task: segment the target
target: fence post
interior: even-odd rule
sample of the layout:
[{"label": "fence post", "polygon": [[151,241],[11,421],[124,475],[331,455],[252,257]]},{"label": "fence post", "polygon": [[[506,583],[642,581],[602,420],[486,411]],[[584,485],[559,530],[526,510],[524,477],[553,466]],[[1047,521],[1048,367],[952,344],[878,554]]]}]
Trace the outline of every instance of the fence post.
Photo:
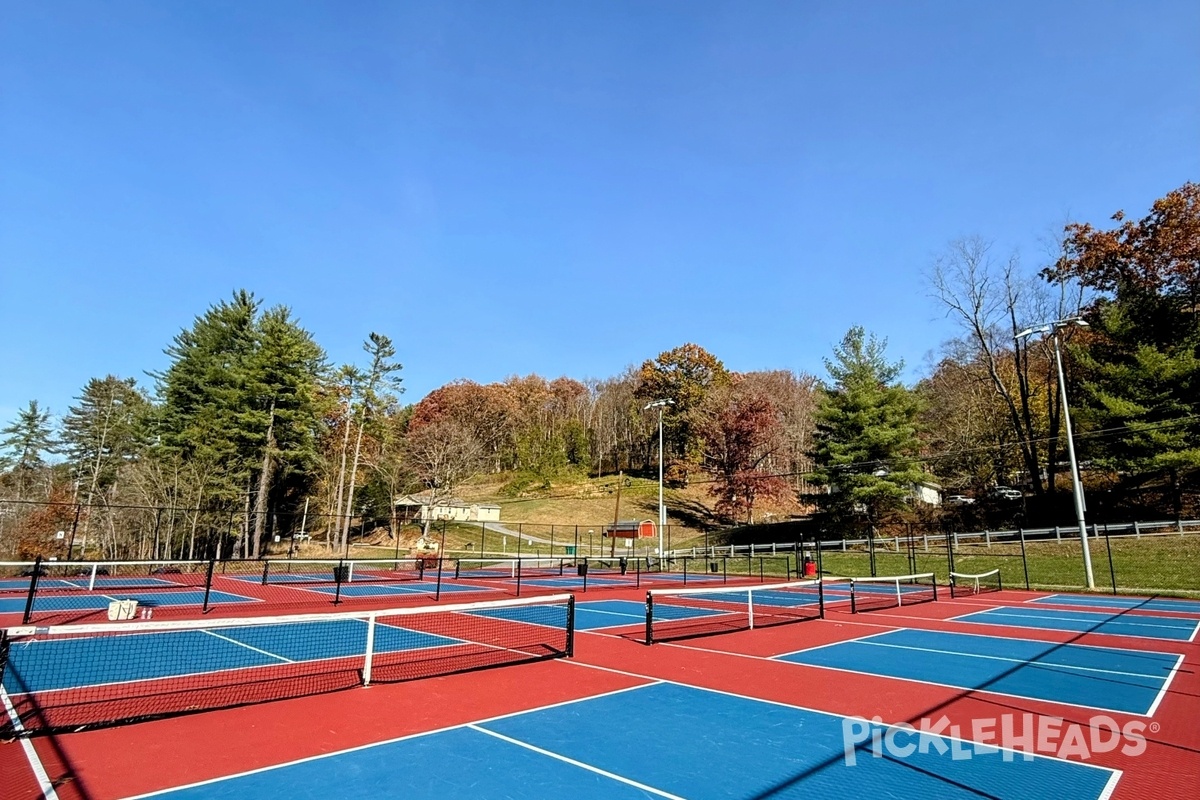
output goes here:
[{"label": "fence post", "polygon": [[984,534],[985,538],[985,546],[990,549],[990,531],[985,530]]},{"label": "fence post", "polygon": [[1056,525],[1054,529],[1055,531],[1055,536],[1057,541],[1061,541],[1061,530],[1060,526]]},{"label": "fence post", "polygon": [[871,576],[874,577],[877,575],[876,562],[874,528],[871,525],[868,530],[869,563]]},{"label": "fence post", "polygon": [[1024,529],[1019,527],[1018,531],[1021,549],[1021,553],[1026,590],[1030,589],[1029,571],[1026,551]]},{"label": "fence post", "polygon": [[[1115,575],[1115,570],[1111,546],[1111,541],[1107,521],[1105,527],[1105,535],[1107,552],[1110,569],[1110,577],[1112,585],[1113,594],[1117,595],[1117,585]],[[1093,538],[1098,537],[1098,526],[1093,523]]]},{"label": "fence post", "polygon": [[1140,539],[1141,532],[1140,531],[1140,524],[1137,520],[1133,524],[1134,535],[1136,539]]}]

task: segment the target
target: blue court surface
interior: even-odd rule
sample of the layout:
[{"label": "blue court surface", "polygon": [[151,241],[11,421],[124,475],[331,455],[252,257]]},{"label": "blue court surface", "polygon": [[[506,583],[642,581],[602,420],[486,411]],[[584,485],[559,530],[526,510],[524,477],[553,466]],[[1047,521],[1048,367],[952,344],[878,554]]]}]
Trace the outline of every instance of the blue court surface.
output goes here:
[{"label": "blue court surface", "polygon": [[1057,594],[1034,599],[1032,603],[1099,608],[1111,608],[1131,610],[1143,610],[1180,613],[1200,615],[1200,601],[1164,598],[1143,598],[1116,596],[1072,595]]},{"label": "blue court surface", "polygon": [[[106,609],[113,600],[134,599],[141,607],[160,608],[190,606],[202,606],[205,592],[201,589],[196,590],[153,592],[118,592],[108,595],[97,592],[81,592],[77,594],[48,595],[39,593],[34,602],[34,612],[43,612]],[[254,598],[213,590],[209,596],[209,605],[263,602]],[[0,613],[23,613],[27,601],[24,597],[0,597]]]},{"label": "blue court surface", "polygon": [[[1111,793],[1121,773],[1106,768],[1041,756],[1015,755],[1010,751],[846,719],[840,716],[670,683],[655,684],[368,746],[157,793],[152,796],[194,800],[283,797],[322,800],[332,797],[479,798],[665,798],[698,800],[758,797],[828,800],[852,798],[971,798],[1095,800]],[[846,746],[846,728],[851,722],[869,736],[873,727],[897,754],[873,758],[867,744]]]},{"label": "blue court surface", "polygon": [[1134,614],[1052,609],[1027,606],[1021,607],[1004,606],[950,618],[955,621],[972,623],[1125,636],[1190,642],[1194,640],[1200,621],[1192,619]]},{"label": "blue court surface", "polygon": [[[100,575],[95,578],[94,586],[98,589],[114,587],[127,588],[141,588],[170,587],[184,585],[166,579],[151,577],[117,577]],[[38,583],[39,590],[58,589],[87,589],[91,583],[91,576],[84,575],[67,578],[55,577],[41,577]],[[0,591],[29,591],[29,577],[0,579]]]},{"label": "blue court surface", "polygon": [[788,662],[960,688],[1142,715],[1152,714],[1182,659],[1179,655],[1010,639],[969,634],[903,629],[810,649],[778,657]]},{"label": "blue court surface", "polygon": [[[212,630],[179,630],[94,637],[58,638],[11,643],[2,686],[11,695],[173,677],[196,676],[233,669],[317,661],[365,654],[368,622],[353,618],[328,621],[224,627]],[[375,629],[374,652],[385,653],[459,645],[458,640],[379,623]]]}]

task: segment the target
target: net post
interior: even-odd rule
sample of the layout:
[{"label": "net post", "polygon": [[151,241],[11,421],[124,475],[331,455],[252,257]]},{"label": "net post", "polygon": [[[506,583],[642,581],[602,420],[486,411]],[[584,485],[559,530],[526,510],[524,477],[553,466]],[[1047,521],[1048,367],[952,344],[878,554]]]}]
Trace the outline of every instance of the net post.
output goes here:
[{"label": "net post", "polygon": [[36,595],[38,583],[41,572],[42,557],[40,555],[35,558],[33,571],[30,577],[30,584],[25,607],[22,619],[22,624],[27,625],[31,620],[33,611],[34,601]]},{"label": "net post", "polygon": [[1003,582],[1002,573],[998,571],[997,576],[997,590],[1002,592],[1003,588]]},{"label": "net post", "polygon": [[754,627],[754,590],[747,588],[747,610],[748,628],[753,631]]},{"label": "net post", "polygon": [[343,560],[339,559],[337,566],[335,568],[335,572],[334,576],[335,580],[335,596],[333,603],[336,605],[340,604],[340,594],[342,585],[343,569]]},{"label": "net post", "polygon": [[352,559],[347,565],[346,580],[347,583],[353,583],[353,576],[355,563]]},{"label": "net post", "polygon": [[683,585],[686,586],[687,584],[688,570],[688,559],[685,555],[683,558],[682,556],[683,566]]},{"label": "net post", "polygon": [[851,614],[857,614],[856,605],[856,597],[857,593],[856,589],[856,585],[851,578],[850,589]]},{"label": "net post", "polygon": [[270,562],[264,559],[263,563],[263,567],[261,581],[261,585],[265,586],[268,585],[268,574]]},{"label": "net post", "polygon": [[99,564],[95,563],[91,567],[88,589],[89,592],[95,590],[96,577],[97,575]]},{"label": "net post", "polygon": [[897,607],[901,607],[903,603],[902,600],[902,596],[901,583],[898,578],[895,583],[896,587],[896,591]]},{"label": "net post", "polygon": [[818,594],[819,616],[822,619],[826,619],[825,608],[824,585],[823,578],[818,574]]},{"label": "net post", "polygon": [[215,556],[209,559],[206,570],[204,596],[202,606],[202,613],[207,613],[209,609],[209,605],[211,593],[212,581],[215,565]]},{"label": "net post", "polygon": [[934,601],[938,601],[938,587],[936,579],[936,575],[931,575],[931,582],[933,590],[933,597]]},{"label": "net post", "polygon": [[370,685],[372,673],[373,657],[376,622],[376,614],[370,614],[367,619],[367,632],[364,659],[363,676],[363,686],[365,687]]},{"label": "net post", "polygon": [[[439,552],[435,591],[435,601],[440,601],[440,595],[442,583],[443,571],[443,564],[445,560],[443,552]],[[456,561],[456,577],[458,570],[458,564]]]},{"label": "net post", "polygon": [[653,644],[653,593],[649,590],[646,595],[645,612],[645,644],[649,645]]},{"label": "net post", "polygon": [[[590,571],[590,566],[584,568],[582,590],[585,594],[587,592],[587,588],[588,578]],[[585,559],[585,564],[589,563]],[[614,541],[615,543],[615,536]]]},{"label": "net post", "polygon": [[727,585],[728,579],[728,557],[722,557],[722,583]]},{"label": "net post", "polygon": [[570,658],[574,656],[575,622],[575,599],[574,595],[569,595],[567,603],[566,638],[566,657]]},{"label": "net post", "polygon": [[521,524],[518,524],[517,558],[516,594],[517,598],[521,596],[521,576],[520,563],[523,543],[522,542],[522,529]]}]

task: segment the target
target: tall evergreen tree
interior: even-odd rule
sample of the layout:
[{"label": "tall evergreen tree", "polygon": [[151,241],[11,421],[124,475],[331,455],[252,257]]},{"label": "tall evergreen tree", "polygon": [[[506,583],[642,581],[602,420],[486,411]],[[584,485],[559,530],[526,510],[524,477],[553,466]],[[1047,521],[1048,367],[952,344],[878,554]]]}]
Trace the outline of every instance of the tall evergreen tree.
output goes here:
[{"label": "tall evergreen tree", "polygon": [[89,497],[113,484],[117,480],[120,467],[136,458],[147,443],[150,406],[148,399],[137,387],[134,378],[123,379],[110,375],[103,378],[94,378],[88,381],[75,405],[71,406],[63,419],[61,440],[65,454],[73,464],[83,492]]},{"label": "tall evergreen tree", "polygon": [[867,335],[862,327],[851,328],[825,364],[831,378],[817,412],[814,459],[817,465],[813,482],[831,487],[826,509],[836,518],[845,519],[863,513],[872,525],[888,512],[906,506],[915,484],[926,477],[915,460],[919,449],[917,418],[921,407],[917,395],[898,382],[904,363],[886,361],[886,341]]},{"label": "tall evergreen tree", "polygon": [[309,333],[292,320],[289,309],[281,306],[266,311],[256,325],[257,346],[248,362],[246,390],[251,404],[246,413],[258,417],[251,423],[263,432],[260,444],[261,456],[254,507],[254,536],[252,542],[252,556],[257,557],[265,537],[268,508],[273,488],[279,487],[276,478],[302,475],[317,457],[316,433],[319,417],[316,387],[317,380],[326,370],[325,354]]},{"label": "tall evergreen tree", "polygon": [[18,416],[11,424],[0,430],[4,438],[0,440],[0,453],[15,475],[18,488],[18,499],[22,499],[34,473],[46,466],[44,456],[55,451],[50,410],[41,408],[37,400],[31,400],[26,408],[18,412]]},{"label": "tall evergreen tree", "polygon": [[184,461],[199,468],[193,471],[210,476],[205,499],[243,506],[248,511],[243,521],[243,553],[257,554],[263,538],[271,494],[280,466],[286,474],[314,454],[313,438],[319,415],[316,399],[316,385],[325,368],[325,355],[309,334],[294,321],[285,307],[274,308],[260,315],[259,302],[250,292],[238,291],[230,301],[215,304],[190,327],[177,335],[167,353],[173,363],[157,378],[163,403],[160,421],[162,446],[181,455]]}]

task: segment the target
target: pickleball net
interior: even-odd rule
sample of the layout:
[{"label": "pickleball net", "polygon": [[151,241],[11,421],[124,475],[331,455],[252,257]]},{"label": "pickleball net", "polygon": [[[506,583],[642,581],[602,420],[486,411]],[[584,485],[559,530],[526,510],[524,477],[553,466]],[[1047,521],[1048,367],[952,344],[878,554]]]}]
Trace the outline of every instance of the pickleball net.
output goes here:
[{"label": "pickleball net", "polygon": [[1001,591],[1003,587],[1000,570],[996,569],[984,573],[970,574],[951,572],[950,577],[951,597],[969,596]]},{"label": "pickleball net", "polygon": [[495,580],[523,577],[552,577],[567,574],[568,565],[573,563],[572,559],[560,558],[460,558],[455,560],[453,577],[462,580],[472,579]]},{"label": "pickleball net", "polygon": [[646,599],[645,640],[647,644],[760,628],[821,618],[823,614],[823,588],[820,580],[808,580],[782,583],[704,588],[649,590]]},{"label": "pickleball net", "polygon": [[910,605],[937,600],[937,584],[934,572],[901,576],[857,577],[848,579],[851,612],[856,613]]},{"label": "pickleball net", "polygon": [[425,561],[421,559],[281,559],[263,560],[261,584],[266,585],[301,585],[319,583],[394,583],[423,580],[425,576]]},{"label": "pickleball net", "polygon": [[453,605],[328,614],[309,614],[268,617],[118,623],[48,627],[23,626],[0,630],[0,670],[5,714],[0,719],[0,737],[97,727],[335,691],[382,682],[396,682],[572,655],[575,602],[570,594],[555,595]]}]

